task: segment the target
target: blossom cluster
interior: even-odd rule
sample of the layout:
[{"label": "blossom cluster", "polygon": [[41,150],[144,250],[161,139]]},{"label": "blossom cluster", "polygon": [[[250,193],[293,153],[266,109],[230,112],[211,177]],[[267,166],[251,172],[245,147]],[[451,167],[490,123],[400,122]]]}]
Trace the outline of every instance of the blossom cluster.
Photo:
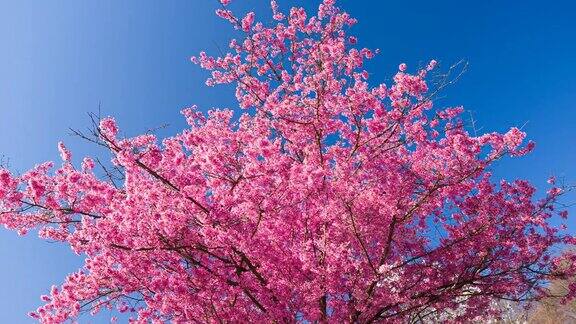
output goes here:
[{"label": "blossom cluster", "polygon": [[62,142],[58,146],[63,162],[55,171],[52,163],[44,163],[21,175],[0,169],[0,223],[22,234],[37,228],[42,238],[68,243],[74,252],[85,257],[85,265],[42,298],[45,304],[29,315],[45,323],[58,323],[77,318],[81,312],[115,308],[121,313],[131,313],[133,323],[244,321],[305,322],[309,321],[400,322],[438,316],[442,310],[455,309],[454,320],[495,315],[487,311],[496,299],[516,300],[537,299],[546,295],[545,284],[549,279],[574,274],[574,256],[553,254],[553,246],[574,243],[574,238],[551,225],[550,218],[566,212],[554,210],[554,203],[563,190],[554,184],[543,199],[536,199],[534,187],[522,179],[512,182],[495,180],[488,169],[500,158],[527,154],[534,144],[524,144],[525,134],[515,127],[506,133],[470,134],[463,120],[461,107],[438,108],[433,105],[435,91],[426,78],[438,68],[436,60],[413,72],[403,63],[389,84],[371,84],[364,64],[379,51],[357,47],[358,39],[346,33],[357,20],[335,6],[334,0],[324,0],[313,17],[299,7],[282,14],[275,0],[271,4],[274,22],[270,27],[256,21],[252,12],[238,18],[230,9],[230,0],[223,1],[217,13],[245,35],[230,42],[230,52],[215,57],[203,52],[191,60],[212,73],[206,85],[233,84],[242,114],[236,121],[231,110],[212,110],[205,114],[193,106],[182,111],[189,126],[177,135],[159,140],[151,134],[122,138],[114,118],[103,118],[96,127],[97,141],[111,152],[113,169],[120,173],[120,177],[98,177],[93,159],[85,158],[79,169],[74,166],[71,154]]}]

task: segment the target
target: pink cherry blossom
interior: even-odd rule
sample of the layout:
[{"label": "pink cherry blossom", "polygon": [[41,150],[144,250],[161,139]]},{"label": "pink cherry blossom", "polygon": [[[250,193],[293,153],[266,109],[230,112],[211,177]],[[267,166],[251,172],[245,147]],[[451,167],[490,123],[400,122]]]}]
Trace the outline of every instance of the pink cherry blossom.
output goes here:
[{"label": "pink cherry blossom", "polygon": [[113,138],[117,136],[118,130],[115,120],[111,117],[107,117],[107,118],[102,119],[100,123],[100,128],[102,131],[103,135],[109,138]]},{"label": "pink cherry blossom", "polygon": [[71,154],[69,150],[66,147],[63,142],[59,142],[58,145],[58,149],[60,153],[60,155],[63,161],[65,161],[69,162],[71,159]]},{"label": "pink cherry blossom", "polygon": [[[150,134],[123,137],[111,116],[94,123],[94,137],[83,136],[109,150],[111,163],[85,158],[77,170],[65,145],[58,145],[64,164],[43,163],[20,175],[0,168],[0,224],[21,234],[37,229],[41,238],[63,242],[84,259],[84,265],[40,298],[44,304],[28,315],[43,323],[73,322],[83,313],[116,311],[131,315],[130,323],[255,322],[377,322],[403,323],[450,314],[449,322],[480,321],[498,316],[495,300],[537,300],[547,296],[547,281],[575,274],[575,255],[554,253],[559,246],[576,243],[576,237],[565,234],[550,218],[569,216],[553,207],[565,190],[554,183],[543,195],[525,180],[503,181],[489,172],[497,161],[529,153],[533,145],[517,127],[505,133],[474,134],[467,129],[463,107],[439,107],[434,94],[453,80],[448,77],[444,84],[428,83],[426,74],[437,66],[434,60],[420,70],[410,71],[404,63],[388,84],[372,84],[365,62],[378,51],[354,47],[357,39],[347,33],[356,20],[336,6],[333,0],[324,0],[314,16],[297,7],[283,14],[272,0],[273,24],[256,23],[252,12],[240,19],[227,7],[216,12],[245,36],[231,41],[228,53],[201,53],[191,60],[209,72],[207,85],[234,85],[241,117],[235,119],[233,110],[214,109],[204,113],[194,106],[181,110],[188,126],[175,136],[159,139]],[[576,296],[576,285],[572,285],[567,300]]]},{"label": "pink cherry blossom", "polygon": [[242,28],[243,31],[248,32],[250,31],[251,27],[254,22],[255,15],[254,12],[249,12],[242,20],[241,22]]}]

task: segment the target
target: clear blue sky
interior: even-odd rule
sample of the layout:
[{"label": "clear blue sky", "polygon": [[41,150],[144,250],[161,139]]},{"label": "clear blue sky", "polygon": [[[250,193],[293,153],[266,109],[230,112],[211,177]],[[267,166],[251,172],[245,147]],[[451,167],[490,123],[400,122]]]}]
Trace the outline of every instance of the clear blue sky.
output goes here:
[{"label": "clear blue sky", "polygon": [[[92,146],[68,135],[68,127],[87,127],[89,123],[86,113],[97,109],[100,101],[105,114],[115,116],[126,134],[132,135],[166,123],[171,124],[162,134],[174,134],[183,128],[184,122],[179,113],[181,108],[195,103],[204,109],[214,107],[235,107],[231,88],[204,88],[205,73],[189,62],[189,57],[204,49],[215,52],[217,45],[225,47],[231,29],[213,14],[217,1],[182,0],[164,1],[64,1],[0,0],[0,153],[9,157],[14,170],[24,170],[41,161],[58,159],[56,141],[63,139],[73,151],[76,161],[86,154],[96,154]],[[352,30],[359,37],[360,45],[381,49],[382,54],[369,65],[375,81],[389,80],[401,61],[413,67],[435,57],[444,68],[462,58],[470,62],[469,70],[456,86],[449,90],[440,104],[463,105],[474,113],[476,124],[483,131],[504,131],[513,126],[527,125],[523,128],[537,144],[536,151],[528,157],[505,161],[496,168],[497,175],[510,179],[525,177],[541,187],[551,173],[575,183],[576,95],[576,7],[569,1],[346,1],[338,3],[360,21]],[[33,235],[22,238],[11,232],[0,230],[0,323],[31,323],[26,313],[40,305],[39,295],[47,292],[51,284],[59,284],[66,274],[77,269],[83,261],[62,245],[41,241]],[[236,0],[230,7],[238,11],[253,10],[267,15],[266,0]],[[314,7],[319,2],[279,0],[281,8],[293,4]],[[103,323],[108,313],[95,319],[84,318],[81,322]],[[576,221],[571,221],[570,231],[576,232]]]}]

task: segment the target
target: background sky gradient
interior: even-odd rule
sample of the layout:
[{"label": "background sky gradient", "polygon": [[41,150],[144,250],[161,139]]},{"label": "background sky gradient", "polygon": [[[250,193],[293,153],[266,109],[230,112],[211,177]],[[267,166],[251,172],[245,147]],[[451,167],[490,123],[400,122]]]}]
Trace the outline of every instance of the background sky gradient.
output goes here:
[{"label": "background sky gradient", "polygon": [[[129,1],[15,0],[0,0],[0,154],[9,157],[12,170],[23,171],[44,160],[59,161],[56,143],[62,139],[72,151],[76,163],[86,155],[103,154],[93,146],[69,135],[68,127],[84,128],[90,125],[86,112],[96,112],[100,103],[104,115],[115,116],[124,135],[134,135],[167,123],[168,127],[159,132],[163,135],[174,134],[186,126],[179,110],[194,103],[205,110],[215,107],[236,107],[231,87],[208,88],[204,86],[206,74],[188,60],[203,49],[216,54],[218,47],[226,48],[228,37],[234,33],[228,24],[213,14],[218,5],[216,0]],[[568,1],[403,1],[397,0],[375,1],[341,0],[338,4],[360,21],[350,32],[358,36],[360,46],[380,48],[381,54],[367,65],[373,82],[390,81],[399,63],[406,62],[410,72],[434,58],[440,62],[440,69],[445,69],[462,58],[470,63],[468,71],[455,86],[447,90],[437,105],[463,105],[473,113],[477,129],[482,132],[505,131],[512,126],[521,126],[536,143],[536,150],[527,157],[503,160],[494,170],[497,175],[506,179],[527,178],[540,188],[545,188],[545,180],[553,174],[575,184],[576,136],[576,34],[575,5]],[[15,233],[0,229],[0,323],[31,323],[26,313],[40,305],[39,295],[47,293],[52,284],[60,284],[65,275],[81,267],[82,260],[63,245],[39,240],[33,233],[21,239]],[[255,10],[258,17],[271,21],[267,0],[235,0],[230,7],[238,13]],[[281,8],[297,5],[313,10],[319,2],[279,0]],[[81,322],[106,323],[111,313],[105,312],[96,318],[84,317]],[[576,233],[576,221],[570,220],[569,230]],[[575,203],[576,197],[570,194],[565,201]]]}]

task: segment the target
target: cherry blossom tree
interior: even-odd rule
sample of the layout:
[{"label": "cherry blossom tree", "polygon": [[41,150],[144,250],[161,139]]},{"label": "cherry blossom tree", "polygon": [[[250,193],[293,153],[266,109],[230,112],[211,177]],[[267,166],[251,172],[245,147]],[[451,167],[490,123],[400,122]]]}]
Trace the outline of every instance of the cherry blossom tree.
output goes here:
[{"label": "cherry blossom tree", "polygon": [[[564,189],[551,179],[551,189],[541,198],[535,197],[535,188],[526,181],[502,182],[491,175],[490,168],[498,159],[528,154],[534,144],[524,142],[525,134],[515,127],[506,133],[469,134],[460,107],[436,108],[433,103],[437,93],[457,79],[464,66],[458,63],[440,75],[434,61],[412,73],[402,63],[390,84],[368,84],[369,74],[362,66],[378,52],[357,46],[357,39],[346,32],[357,21],[329,0],[322,2],[315,16],[310,16],[300,7],[283,14],[272,0],[273,25],[256,22],[253,11],[237,18],[224,0],[216,13],[244,35],[229,42],[229,52],[212,56],[203,52],[191,60],[212,73],[206,85],[233,84],[242,116],[233,119],[233,110],[212,110],[205,114],[193,107],[182,110],[189,126],[177,135],[160,140],[150,133],[134,137],[121,136],[114,118],[95,118],[92,133],[76,133],[111,152],[111,164],[85,157],[80,167],[73,164],[70,151],[60,142],[61,164],[43,163],[20,175],[0,168],[0,223],[21,234],[37,229],[41,238],[65,242],[86,260],[84,266],[40,299],[46,303],[29,315],[43,323],[59,323],[76,319],[80,314],[110,308],[130,315],[133,323],[250,322],[417,322],[448,315],[453,321],[498,317],[495,300],[528,301],[549,297],[548,282],[574,275],[574,254],[556,254],[555,247],[574,243],[575,238],[551,224],[550,217],[568,215],[554,206]],[[572,298],[576,287],[570,286],[566,298]]]}]

